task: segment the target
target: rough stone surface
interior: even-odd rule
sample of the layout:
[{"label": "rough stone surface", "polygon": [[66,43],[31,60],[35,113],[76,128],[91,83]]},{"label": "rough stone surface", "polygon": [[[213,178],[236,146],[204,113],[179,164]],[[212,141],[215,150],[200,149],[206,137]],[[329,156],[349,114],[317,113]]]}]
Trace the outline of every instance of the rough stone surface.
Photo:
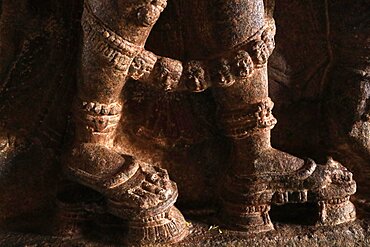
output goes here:
[{"label": "rough stone surface", "polygon": [[[275,225],[276,231],[260,235],[248,235],[241,233],[233,232],[229,232],[215,226],[213,228],[207,225],[192,222],[191,235],[182,242],[171,246],[177,246],[181,247],[194,246],[259,246],[263,247],[268,246],[316,246],[325,247],[329,246],[338,247],[353,247],[357,246],[362,247],[369,246],[370,242],[369,221],[355,221],[357,222],[334,227],[329,229],[325,228],[308,227],[279,224]],[[84,246],[99,247],[122,246],[122,245],[85,239],[74,239],[50,237],[39,235],[12,233],[0,233],[0,246],[37,246],[44,247],[48,246],[52,247],[60,246],[73,247]]]}]

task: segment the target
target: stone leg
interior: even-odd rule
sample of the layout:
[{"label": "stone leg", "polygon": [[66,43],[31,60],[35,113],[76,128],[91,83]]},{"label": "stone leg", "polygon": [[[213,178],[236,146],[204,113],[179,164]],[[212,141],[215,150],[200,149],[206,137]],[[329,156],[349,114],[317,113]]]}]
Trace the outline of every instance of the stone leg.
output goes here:
[{"label": "stone leg", "polygon": [[[141,244],[170,243],[179,241],[186,236],[188,231],[185,220],[182,215],[173,205],[178,197],[176,184],[170,180],[166,170],[137,161],[134,157],[116,152],[114,146],[117,126],[120,122],[123,103],[121,92],[127,78],[128,71],[135,56],[143,50],[143,46],[152,26],[165,6],[166,1],[155,1],[151,3],[140,1],[119,2],[122,16],[112,16],[112,8],[109,4],[102,6],[100,1],[86,0],[82,20],[82,25],[84,33],[81,67],[81,80],[78,85],[78,97],[75,102],[74,115],[76,133],[75,142],[67,163],[66,172],[73,180],[97,191],[104,195],[106,200],[106,210],[110,213],[125,220],[128,225],[128,244]],[[138,20],[123,19],[133,17],[133,10]],[[118,30],[113,31],[110,26]]]},{"label": "stone leg", "polygon": [[[325,225],[332,225],[352,221],[355,217],[355,211],[348,197],[354,193],[356,186],[351,174],[341,165],[330,158],[326,165],[317,165],[311,160],[303,160],[271,147],[271,130],[277,122],[272,113],[274,104],[268,96],[268,84],[267,61],[274,48],[274,38],[275,30],[273,18],[266,13],[255,16],[258,20],[248,23],[253,30],[263,29],[260,33],[248,38],[244,37],[248,42],[238,46],[237,50],[230,54],[219,73],[222,81],[212,81],[213,85],[229,82],[224,88],[216,87],[212,90],[219,107],[219,125],[226,136],[230,138],[233,147],[229,162],[228,179],[226,179],[220,191],[222,206],[221,216],[230,227],[251,232],[260,232],[274,229],[268,217],[269,205],[274,204],[316,202],[321,204],[321,222]],[[248,1],[252,8],[263,1]],[[260,11],[264,8],[256,9],[254,11]],[[262,22],[264,27],[260,27]]]}]

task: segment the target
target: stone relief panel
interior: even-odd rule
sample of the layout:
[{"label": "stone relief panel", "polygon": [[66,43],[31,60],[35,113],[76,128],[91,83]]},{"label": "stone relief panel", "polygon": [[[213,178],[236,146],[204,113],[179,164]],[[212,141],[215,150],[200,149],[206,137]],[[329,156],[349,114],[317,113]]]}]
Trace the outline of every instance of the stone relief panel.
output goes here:
[{"label": "stone relief panel", "polygon": [[[368,15],[363,10],[366,0],[351,4],[316,1],[304,4],[299,1],[280,1],[276,3],[274,15],[276,23],[272,17],[274,1],[229,1],[136,1],[125,2],[79,1],[41,4],[36,1],[1,1],[0,60],[0,149],[1,175],[0,190],[5,203],[0,210],[5,225],[18,215],[13,209],[21,199],[12,195],[20,192],[30,196],[19,210],[25,214],[53,206],[56,196],[60,211],[56,226],[72,227],[70,234],[80,234],[77,225],[66,221],[72,213],[61,195],[77,185],[69,186],[72,180],[84,186],[94,196],[87,214],[114,215],[124,221],[129,233],[122,241],[146,243],[176,242],[187,236],[189,227],[179,210],[173,206],[177,198],[180,208],[208,208],[220,211],[218,217],[226,228],[254,232],[268,231],[274,228],[269,216],[271,205],[308,202],[317,204],[317,225],[334,225],[355,220],[355,209],[350,200],[356,189],[352,173],[332,158],[322,159],[329,153],[359,175],[360,198],[366,198],[366,170],[369,163],[369,93],[368,66],[369,42]],[[310,156],[321,165],[310,159],[301,159],[281,151],[280,149],[301,157]],[[87,208],[75,205],[78,212],[85,212]],[[13,183],[20,177],[23,185]]]}]

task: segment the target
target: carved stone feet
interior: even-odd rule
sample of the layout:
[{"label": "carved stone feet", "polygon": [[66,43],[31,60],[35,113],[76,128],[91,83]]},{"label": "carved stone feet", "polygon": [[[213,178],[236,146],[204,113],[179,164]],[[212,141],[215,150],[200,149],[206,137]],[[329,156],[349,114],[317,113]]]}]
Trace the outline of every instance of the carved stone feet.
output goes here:
[{"label": "carved stone feet", "polygon": [[127,189],[117,187],[117,193],[113,193],[111,198],[107,202],[109,212],[117,216],[128,220],[128,227],[129,233],[128,242],[133,243],[145,244],[156,243],[170,243],[177,242],[183,239],[188,233],[186,222],[181,213],[173,206],[178,196],[177,188],[175,183],[170,181],[166,170],[157,167],[153,167],[141,164],[126,186],[130,187]]},{"label": "carved stone feet", "polygon": [[[68,163],[67,172],[72,179],[103,194],[106,202],[106,212],[125,220],[128,228],[127,242],[141,244],[171,243],[179,241],[189,233],[184,218],[174,205],[178,195],[176,184],[170,180],[165,170],[136,161],[133,157],[118,154],[114,150],[117,127],[121,121],[121,116],[125,101],[122,97],[122,91],[126,82],[130,79],[153,85],[165,91],[182,91],[201,92],[211,87],[213,96],[218,106],[218,125],[224,136],[230,138],[234,146],[234,153],[230,162],[230,170],[221,189],[222,217],[228,226],[234,229],[252,232],[262,232],[272,230],[273,226],[269,216],[271,204],[301,203],[312,202],[318,204],[319,225],[334,225],[354,220],[355,209],[348,199],[357,189],[351,175],[343,166],[331,159],[324,165],[318,165],[310,160],[306,161],[272,148],[270,144],[270,131],[277,122],[272,114],[273,102],[268,96],[267,62],[274,49],[275,24],[270,14],[266,15],[263,0],[249,1],[220,1],[214,15],[207,15],[210,33],[200,32],[208,35],[198,40],[205,41],[212,37],[205,54],[187,51],[189,55],[185,61],[159,56],[144,49],[147,37],[166,5],[166,0],[107,1],[85,0],[82,24],[84,34],[81,64],[82,79],[78,85],[78,103],[75,111],[76,133],[75,147]],[[205,60],[193,60],[192,56]],[[213,28],[211,22],[218,26]]]},{"label": "carved stone feet", "polygon": [[170,180],[166,170],[135,161],[131,156],[122,156],[117,153],[110,151],[107,147],[94,144],[83,144],[74,149],[71,161],[66,169],[71,178],[99,192],[105,196],[106,200],[106,211],[126,221],[128,229],[128,235],[125,239],[130,244],[135,243],[139,244],[168,243],[176,242],[182,240],[188,233],[186,222],[181,213],[173,206],[178,196],[177,187],[175,183]]},{"label": "carved stone feet", "polygon": [[249,164],[254,172],[247,174],[242,174],[230,173],[226,180],[221,192],[223,205],[222,212],[222,216],[228,226],[236,229],[255,233],[272,230],[273,226],[270,220],[268,213],[271,205],[281,205],[289,203],[317,203],[318,207],[317,224],[321,226],[328,225],[337,225],[355,220],[356,212],[354,205],[350,201],[350,196],[354,194],[356,190],[356,183],[352,178],[352,174],[344,166],[330,158],[325,165],[319,165],[311,160],[304,161],[290,155],[274,149],[270,149],[261,154]]}]

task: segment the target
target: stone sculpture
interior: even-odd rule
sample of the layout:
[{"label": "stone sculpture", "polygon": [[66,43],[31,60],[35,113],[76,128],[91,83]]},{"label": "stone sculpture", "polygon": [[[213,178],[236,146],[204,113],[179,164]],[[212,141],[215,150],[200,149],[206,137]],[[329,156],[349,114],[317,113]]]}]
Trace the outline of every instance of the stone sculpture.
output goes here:
[{"label": "stone sculpture", "polygon": [[180,241],[188,234],[187,225],[181,213],[173,206],[178,195],[176,184],[170,180],[166,170],[138,161],[130,155],[118,153],[113,146],[124,102],[120,95],[125,82],[130,78],[168,92],[182,91],[201,92],[210,88],[218,105],[217,122],[223,133],[232,141],[232,153],[226,178],[219,190],[221,205],[220,217],[229,228],[249,232],[272,231],[273,227],[268,213],[272,204],[315,202],[319,206],[319,225],[335,225],[355,220],[355,209],[349,198],[356,190],[356,185],[350,172],[339,163],[329,158],[326,165],[318,165],[311,159],[303,160],[272,148],[270,142],[270,132],[277,122],[272,113],[273,103],[268,96],[267,62],[274,49],[275,24],[272,15],[272,1],[255,0],[235,1],[196,1],[200,6],[218,8],[217,14],[204,21],[209,24],[201,42],[212,36],[213,40],[202,54],[196,54],[187,61],[181,61],[171,58],[158,56],[144,48],[147,37],[167,4],[165,0],[107,1],[85,0],[82,24],[84,34],[81,64],[81,79],[78,85],[78,96],[75,101],[74,114],[76,133],[74,145],[66,164],[66,171],[70,178],[103,194],[106,199],[108,212],[127,221],[129,232],[128,241],[141,244],[154,243],[168,243]]},{"label": "stone sculpture", "polygon": [[170,180],[166,170],[136,161],[133,157],[115,152],[114,147],[114,140],[116,129],[121,117],[122,101],[119,96],[132,67],[143,49],[146,39],[151,29],[166,5],[166,1],[116,1],[121,15],[109,27],[104,20],[111,18],[102,1],[85,1],[82,23],[84,34],[82,57],[81,80],[78,88],[79,92],[75,108],[76,136],[76,142],[66,169],[71,178],[104,194],[107,198],[107,207],[109,212],[116,216],[127,220],[129,229],[129,241],[141,244],[150,243],[167,243],[181,240],[187,233],[186,223],[180,212],[173,205],[178,197],[176,184]]}]

